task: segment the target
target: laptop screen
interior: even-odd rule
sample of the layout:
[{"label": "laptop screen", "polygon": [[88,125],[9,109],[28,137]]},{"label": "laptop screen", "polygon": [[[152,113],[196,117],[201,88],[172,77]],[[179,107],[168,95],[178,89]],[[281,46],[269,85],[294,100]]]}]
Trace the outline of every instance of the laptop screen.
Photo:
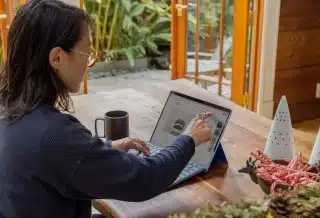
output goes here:
[{"label": "laptop screen", "polygon": [[167,100],[150,141],[153,144],[165,146],[172,142],[176,136],[181,135],[191,120],[198,114],[204,112],[212,112],[213,116],[207,119],[207,125],[211,128],[213,133],[211,141],[200,145],[196,147],[196,151],[192,159],[192,160],[202,164],[204,168],[209,168],[215,151],[231,115],[231,110],[220,106],[216,105],[175,92],[171,92]]}]

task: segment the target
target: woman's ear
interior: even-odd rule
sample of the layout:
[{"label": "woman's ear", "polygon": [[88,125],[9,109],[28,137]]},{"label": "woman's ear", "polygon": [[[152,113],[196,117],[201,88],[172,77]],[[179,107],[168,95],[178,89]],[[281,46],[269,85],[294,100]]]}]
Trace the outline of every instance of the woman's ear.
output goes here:
[{"label": "woman's ear", "polygon": [[52,68],[56,70],[59,70],[61,63],[61,55],[62,49],[60,47],[56,47],[52,49],[49,54],[49,62]]}]

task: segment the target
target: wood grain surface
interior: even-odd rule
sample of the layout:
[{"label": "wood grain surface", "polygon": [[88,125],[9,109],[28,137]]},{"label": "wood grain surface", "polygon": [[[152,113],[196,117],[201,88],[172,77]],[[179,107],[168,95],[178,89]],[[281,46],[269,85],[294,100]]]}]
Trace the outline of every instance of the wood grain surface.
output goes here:
[{"label": "wood grain surface", "polygon": [[320,20],[320,15],[318,12],[320,5],[320,1],[316,0],[305,0],[302,2],[299,0],[282,0],[281,2],[279,26],[278,45],[276,69],[274,93],[275,111],[280,99],[282,95],[287,95],[293,122],[294,123],[309,119],[320,117],[320,99],[316,99],[316,86],[320,81]]},{"label": "wood grain surface", "polygon": [[[186,80],[176,80],[170,82],[154,84],[150,84],[149,88],[143,91],[139,91],[131,89],[123,89],[112,92],[79,96],[73,96],[76,111],[76,115],[89,129],[93,130],[94,124],[94,118],[101,116],[108,110],[117,109],[124,109],[129,112],[130,126],[130,132],[131,136],[149,140],[170,90],[174,90],[217,104],[225,106],[233,110],[233,114],[222,141],[229,162],[228,166],[217,163],[213,163],[209,172],[201,174],[162,194],[150,200],[137,203],[103,199],[93,201],[93,206],[103,214],[109,217],[166,217],[170,214],[175,212],[192,211],[208,202],[216,204],[224,202],[237,202],[243,199],[257,199],[262,197],[263,193],[258,186],[251,181],[247,175],[238,173],[238,170],[242,167],[249,156],[249,153],[257,148],[263,148],[270,128],[271,121],[245,109],[235,104],[228,100],[208,92],[198,87]],[[312,133],[311,135],[294,129],[295,140],[298,145],[298,151],[304,151],[308,156],[314,140]]]}]

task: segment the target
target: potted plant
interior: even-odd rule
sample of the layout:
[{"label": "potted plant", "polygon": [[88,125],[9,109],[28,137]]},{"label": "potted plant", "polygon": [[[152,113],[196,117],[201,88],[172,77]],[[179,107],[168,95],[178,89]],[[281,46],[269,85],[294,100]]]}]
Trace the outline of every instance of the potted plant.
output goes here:
[{"label": "potted plant", "polygon": [[145,68],[149,65],[147,55],[160,54],[157,43],[162,41],[166,42],[170,42],[170,9],[169,5],[162,1],[158,2],[149,1],[117,0],[97,1],[99,0],[85,0],[85,6],[86,10],[92,17],[95,23],[92,33],[92,49],[98,53],[101,61],[90,71],[109,71],[112,69],[127,68]]},{"label": "potted plant", "polygon": [[218,16],[217,9],[218,4],[216,1],[204,0],[200,11],[203,11],[203,14],[201,14],[201,19],[204,20],[200,23],[203,23],[205,35],[204,40],[203,47],[204,51],[210,53],[214,52],[215,49],[217,45],[216,41],[217,41],[216,33],[220,33],[219,32],[219,29],[216,29],[215,21],[215,17]]},{"label": "potted plant", "polygon": [[[94,23],[92,30],[92,49],[99,54],[100,61],[94,67],[89,69],[92,72],[109,72],[113,69],[123,69],[148,68],[148,62],[155,63],[163,69],[169,69],[170,51],[170,42],[171,38],[170,29],[171,16],[170,11],[170,1],[166,0],[107,0],[103,1],[99,0],[85,0],[85,10],[92,16]],[[195,32],[195,18],[189,14],[189,20],[188,24],[190,28],[189,34],[193,34],[193,39]]]}]

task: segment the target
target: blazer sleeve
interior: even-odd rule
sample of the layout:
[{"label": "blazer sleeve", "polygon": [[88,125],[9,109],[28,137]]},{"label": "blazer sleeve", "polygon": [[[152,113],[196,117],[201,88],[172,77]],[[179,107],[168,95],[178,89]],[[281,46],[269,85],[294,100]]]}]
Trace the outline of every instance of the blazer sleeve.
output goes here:
[{"label": "blazer sleeve", "polygon": [[195,145],[194,141],[191,137],[184,135],[179,136],[169,145],[165,149],[153,156],[149,157],[140,157],[111,147],[111,141],[104,142],[97,137],[92,135],[81,123],[68,114],[68,118],[58,122],[47,130],[48,134],[42,142],[45,148],[41,155],[43,167],[40,174],[43,178],[42,179],[57,189],[60,193],[66,197],[76,199],[101,199],[106,198],[127,201],[143,201],[154,197],[164,192],[175,180],[194,154],[195,150]]}]

